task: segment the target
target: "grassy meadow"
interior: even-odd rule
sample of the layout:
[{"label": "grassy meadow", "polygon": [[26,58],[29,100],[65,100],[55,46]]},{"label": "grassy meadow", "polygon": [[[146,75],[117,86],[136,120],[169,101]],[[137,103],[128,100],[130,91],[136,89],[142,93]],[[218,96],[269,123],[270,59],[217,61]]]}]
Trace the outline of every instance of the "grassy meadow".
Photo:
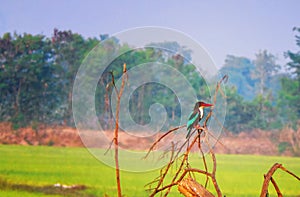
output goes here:
[{"label": "grassy meadow", "polygon": [[[116,196],[115,175],[114,169],[103,164],[96,159],[84,148],[66,148],[60,147],[28,146],[0,145],[0,196],[72,196]],[[299,176],[300,174],[300,158],[292,157],[277,157],[246,155],[217,155],[217,179],[223,194],[228,197],[233,196],[251,197],[259,196],[263,181],[263,176],[275,162],[283,164],[286,168]],[[129,172],[121,172],[122,189],[124,195],[129,197],[136,196],[148,196],[144,186],[160,174],[158,169],[150,172],[139,173]],[[284,195],[293,197],[300,196],[300,182],[291,176],[278,169],[275,174],[274,177]],[[62,191],[48,189],[57,183],[69,185],[76,184],[85,185],[88,189],[71,193],[62,193]],[[193,167],[201,166],[201,161],[195,153],[190,161]],[[174,187],[170,196],[181,196]],[[270,196],[276,196],[272,186],[270,183]],[[213,191],[213,185],[209,182],[208,190]],[[209,161],[209,156],[207,156],[208,165],[211,165]]]}]

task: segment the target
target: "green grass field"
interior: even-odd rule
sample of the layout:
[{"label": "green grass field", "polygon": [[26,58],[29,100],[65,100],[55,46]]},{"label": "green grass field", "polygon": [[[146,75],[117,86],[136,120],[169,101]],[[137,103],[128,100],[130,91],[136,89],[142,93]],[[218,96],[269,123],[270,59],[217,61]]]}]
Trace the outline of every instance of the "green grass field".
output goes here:
[{"label": "green grass field", "polygon": [[[66,148],[35,146],[22,146],[0,145],[0,196],[59,196],[116,196],[115,175],[114,169],[103,164],[96,159],[84,148]],[[217,180],[222,191],[222,193],[228,197],[235,196],[259,196],[263,180],[263,176],[275,162],[281,163],[288,169],[299,176],[300,174],[300,158],[290,157],[274,157],[243,155],[217,155]],[[151,181],[159,175],[159,170],[142,173],[125,172],[121,172],[122,190],[124,195],[128,197],[141,196],[149,196],[146,191],[144,185]],[[291,176],[280,170],[276,172],[274,177],[278,184],[284,196],[300,196],[300,182]],[[69,194],[63,194],[59,191],[48,191],[44,187],[53,185],[59,183],[69,185],[76,184],[85,185],[89,189]],[[201,165],[201,160],[195,155],[190,160],[194,168]],[[181,196],[174,187],[170,196]],[[270,186],[270,196],[276,196],[271,184]],[[210,182],[208,189],[212,191],[213,186]]]}]

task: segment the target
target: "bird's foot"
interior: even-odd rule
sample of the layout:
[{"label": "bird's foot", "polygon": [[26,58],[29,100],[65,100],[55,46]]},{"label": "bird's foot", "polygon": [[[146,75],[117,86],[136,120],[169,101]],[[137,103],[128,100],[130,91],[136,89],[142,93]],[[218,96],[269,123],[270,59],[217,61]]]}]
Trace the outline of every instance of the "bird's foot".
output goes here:
[{"label": "bird's foot", "polygon": [[196,124],[195,129],[199,130],[203,128],[199,125],[197,125]]}]

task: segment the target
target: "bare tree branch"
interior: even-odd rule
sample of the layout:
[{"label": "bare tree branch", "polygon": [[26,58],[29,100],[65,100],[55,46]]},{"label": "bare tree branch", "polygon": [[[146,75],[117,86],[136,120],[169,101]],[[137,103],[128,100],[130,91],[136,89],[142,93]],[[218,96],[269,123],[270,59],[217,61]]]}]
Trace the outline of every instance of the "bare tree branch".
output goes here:
[{"label": "bare tree branch", "polygon": [[171,129],[165,133],[158,139],[155,141],[149,149],[147,153],[144,158],[147,158],[151,151],[153,151],[156,145],[164,138],[171,133],[177,130],[186,126],[187,125],[182,125]]},{"label": "bare tree branch", "polygon": [[279,163],[275,163],[269,170],[267,174],[265,175],[264,176],[264,180],[260,197],[266,197],[268,193],[268,190],[270,179],[278,195],[282,195],[279,189],[279,188],[274,180],[272,181],[273,178],[272,177],[276,170],[279,169],[280,169],[284,171],[294,177],[299,181],[300,181],[300,178],[296,175],[288,170],[280,164]]}]

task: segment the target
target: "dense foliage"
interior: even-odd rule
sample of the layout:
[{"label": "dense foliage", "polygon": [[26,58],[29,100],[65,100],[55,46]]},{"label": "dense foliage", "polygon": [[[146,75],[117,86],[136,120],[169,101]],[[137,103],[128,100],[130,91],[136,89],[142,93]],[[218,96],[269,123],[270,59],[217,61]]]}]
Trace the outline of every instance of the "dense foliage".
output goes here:
[{"label": "dense foliage", "polygon": [[[51,38],[40,35],[9,33],[4,34],[0,39],[0,121],[11,121],[16,128],[28,125],[34,125],[39,123],[52,124],[61,124],[75,126],[72,117],[72,90],[75,77],[78,69],[86,55],[103,39],[109,35],[102,35],[97,38],[85,38],[81,35],[68,31],[62,31],[55,29]],[[280,128],[288,124],[295,126],[300,116],[300,50],[297,52],[287,51],[285,55],[291,61],[286,65],[278,65],[274,56],[266,51],[259,51],[254,60],[244,57],[237,57],[233,55],[228,55],[220,72],[229,75],[230,81],[226,88],[227,100],[227,113],[225,127],[234,132],[239,132],[255,128],[268,129]],[[162,53],[162,51],[151,49],[131,50],[129,55],[122,55],[107,68],[107,73],[113,70],[116,78],[120,77],[122,71],[118,65],[127,64],[129,69],[135,65],[158,60],[175,67],[182,73],[199,93],[198,98],[206,98],[208,94],[208,88],[204,80],[196,74],[194,66],[189,63],[191,52],[180,46],[175,41],[166,43],[152,43],[152,45],[167,46],[184,55],[187,59],[183,59],[179,56]],[[151,105],[158,102],[165,106],[170,122],[176,122],[180,117],[180,102],[172,90],[157,84],[145,84],[136,89],[133,93],[130,108],[134,121],[145,125],[150,119],[148,110]],[[107,95],[106,85],[112,78],[104,77],[99,83],[96,93],[96,106],[100,121],[107,123],[112,119],[112,114],[107,105],[111,92]],[[125,44],[121,45],[117,39],[103,48],[105,53],[112,53],[116,50],[124,50],[131,48]],[[296,43],[300,48],[300,36],[296,35]],[[288,68],[289,72],[282,72],[282,67]],[[109,114],[100,113],[108,110]],[[296,28],[294,30],[299,33],[300,29]]]}]

